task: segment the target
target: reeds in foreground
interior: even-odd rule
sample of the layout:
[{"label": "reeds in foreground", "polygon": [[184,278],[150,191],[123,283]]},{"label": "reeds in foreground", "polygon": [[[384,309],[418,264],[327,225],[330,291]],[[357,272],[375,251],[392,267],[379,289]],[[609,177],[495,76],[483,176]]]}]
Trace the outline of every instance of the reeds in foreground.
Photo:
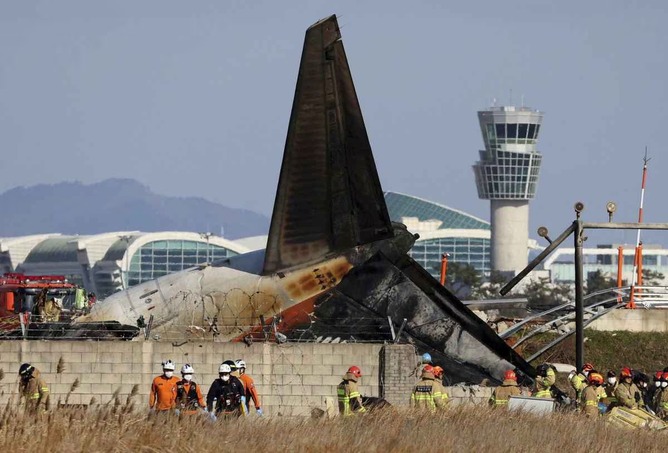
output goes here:
[{"label": "reeds in foreground", "polygon": [[668,432],[622,431],[599,420],[591,421],[573,413],[557,413],[546,416],[491,410],[485,407],[456,407],[439,414],[416,413],[401,409],[390,409],[357,417],[329,419],[250,417],[244,419],[213,422],[202,416],[147,416],[146,412],[126,411],[131,401],[126,401],[126,405],[118,410],[110,405],[84,409],[60,409],[47,416],[32,417],[24,415],[16,407],[8,406],[0,413],[0,449],[58,452],[83,451],[213,451],[238,448],[241,439],[243,450],[274,451],[362,451],[366,452],[413,451],[466,452],[470,451],[521,452],[550,451],[632,451],[655,452],[664,451],[668,441]]}]

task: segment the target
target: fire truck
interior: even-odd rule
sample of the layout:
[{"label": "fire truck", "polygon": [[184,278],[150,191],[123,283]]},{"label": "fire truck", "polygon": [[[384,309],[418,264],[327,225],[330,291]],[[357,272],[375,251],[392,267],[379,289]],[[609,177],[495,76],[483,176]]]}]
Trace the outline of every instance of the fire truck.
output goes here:
[{"label": "fire truck", "polygon": [[27,275],[19,273],[7,273],[0,276],[0,339],[79,339],[83,340],[98,339],[133,339],[139,332],[139,327],[122,325],[116,321],[77,323],[71,321],[76,317],[87,312],[89,308],[85,290],[68,281],[65,276],[53,275]]},{"label": "fire truck", "polygon": [[38,306],[40,297],[46,302],[56,303],[59,311],[57,318],[49,320],[55,322],[69,322],[76,311],[74,305],[77,286],[67,281],[64,276],[54,275],[27,275],[19,273],[6,273],[0,277],[0,336],[9,332],[15,331],[22,328],[22,324],[27,325],[32,322],[46,321]]}]

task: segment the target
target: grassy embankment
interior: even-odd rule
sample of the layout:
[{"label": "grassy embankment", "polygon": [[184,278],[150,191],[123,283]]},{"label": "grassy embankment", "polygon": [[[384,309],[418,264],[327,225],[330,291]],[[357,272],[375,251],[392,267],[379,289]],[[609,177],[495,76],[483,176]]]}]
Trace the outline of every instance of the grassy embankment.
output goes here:
[{"label": "grassy embankment", "polygon": [[[585,334],[585,361],[593,363],[598,370],[605,373],[609,370],[619,371],[624,366],[643,371],[649,374],[668,366],[668,333],[640,332],[629,332],[625,331],[605,332],[586,329]],[[575,364],[575,336],[573,335],[561,344],[541,356],[535,363],[547,362]],[[520,353],[527,357],[557,336],[553,334],[544,334],[539,336],[534,340],[530,340],[527,346],[521,345]]]},{"label": "grassy embankment", "polygon": [[484,407],[456,407],[436,416],[393,410],[347,419],[252,418],[214,423],[202,417],[180,419],[176,417],[148,417],[143,413],[131,412],[127,406],[90,408],[86,410],[61,409],[37,419],[27,417],[14,407],[8,406],[0,415],[0,448],[6,451],[90,452],[107,451],[159,451],[196,452],[232,450],[255,451],[347,451],[381,452],[392,451],[487,451],[504,452],[567,451],[571,452],[614,451],[632,451],[655,452],[664,451],[668,441],[668,432],[620,431],[599,420],[591,421],[572,413],[556,413],[549,416],[533,416],[529,414],[494,411]]}]

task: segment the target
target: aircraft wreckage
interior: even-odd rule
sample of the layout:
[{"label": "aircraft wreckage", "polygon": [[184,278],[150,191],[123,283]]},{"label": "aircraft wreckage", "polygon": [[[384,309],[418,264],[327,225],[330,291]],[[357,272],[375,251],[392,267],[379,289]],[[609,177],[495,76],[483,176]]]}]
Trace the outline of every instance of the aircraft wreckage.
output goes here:
[{"label": "aircraft wreckage", "polygon": [[138,333],[137,324],[150,319],[150,335],[160,335],[161,339],[214,338],[218,341],[260,341],[268,338],[299,339],[307,331],[314,336],[335,334],[345,340],[389,340],[388,316],[398,330],[404,318],[403,338],[435,356],[437,361],[445,366],[452,381],[478,382],[485,378],[500,379],[507,368],[516,368],[533,377],[535,370],[467,307],[407,255],[417,236],[410,233],[405,226],[390,221],[336,17],[330,16],[307,29],[266,250],[248,253],[169,275],[116,294],[95,305],[88,315],[75,319],[70,328],[82,337],[98,322],[112,335],[115,330]]}]

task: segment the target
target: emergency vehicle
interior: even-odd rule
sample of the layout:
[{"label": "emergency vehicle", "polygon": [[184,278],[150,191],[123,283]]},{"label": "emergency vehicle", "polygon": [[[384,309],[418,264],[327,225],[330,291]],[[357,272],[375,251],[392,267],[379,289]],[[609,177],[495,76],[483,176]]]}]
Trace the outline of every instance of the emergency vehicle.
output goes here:
[{"label": "emergency vehicle", "polygon": [[42,275],[36,276],[17,273],[6,273],[0,277],[0,336],[21,328],[22,320],[25,325],[31,322],[39,322],[38,301],[40,294],[45,293],[45,300],[56,300],[62,310],[58,321],[64,321],[69,322],[71,317],[74,313],[74,301],[77,288],[73,283],[68,282],[64,276],[54,275]]}]

